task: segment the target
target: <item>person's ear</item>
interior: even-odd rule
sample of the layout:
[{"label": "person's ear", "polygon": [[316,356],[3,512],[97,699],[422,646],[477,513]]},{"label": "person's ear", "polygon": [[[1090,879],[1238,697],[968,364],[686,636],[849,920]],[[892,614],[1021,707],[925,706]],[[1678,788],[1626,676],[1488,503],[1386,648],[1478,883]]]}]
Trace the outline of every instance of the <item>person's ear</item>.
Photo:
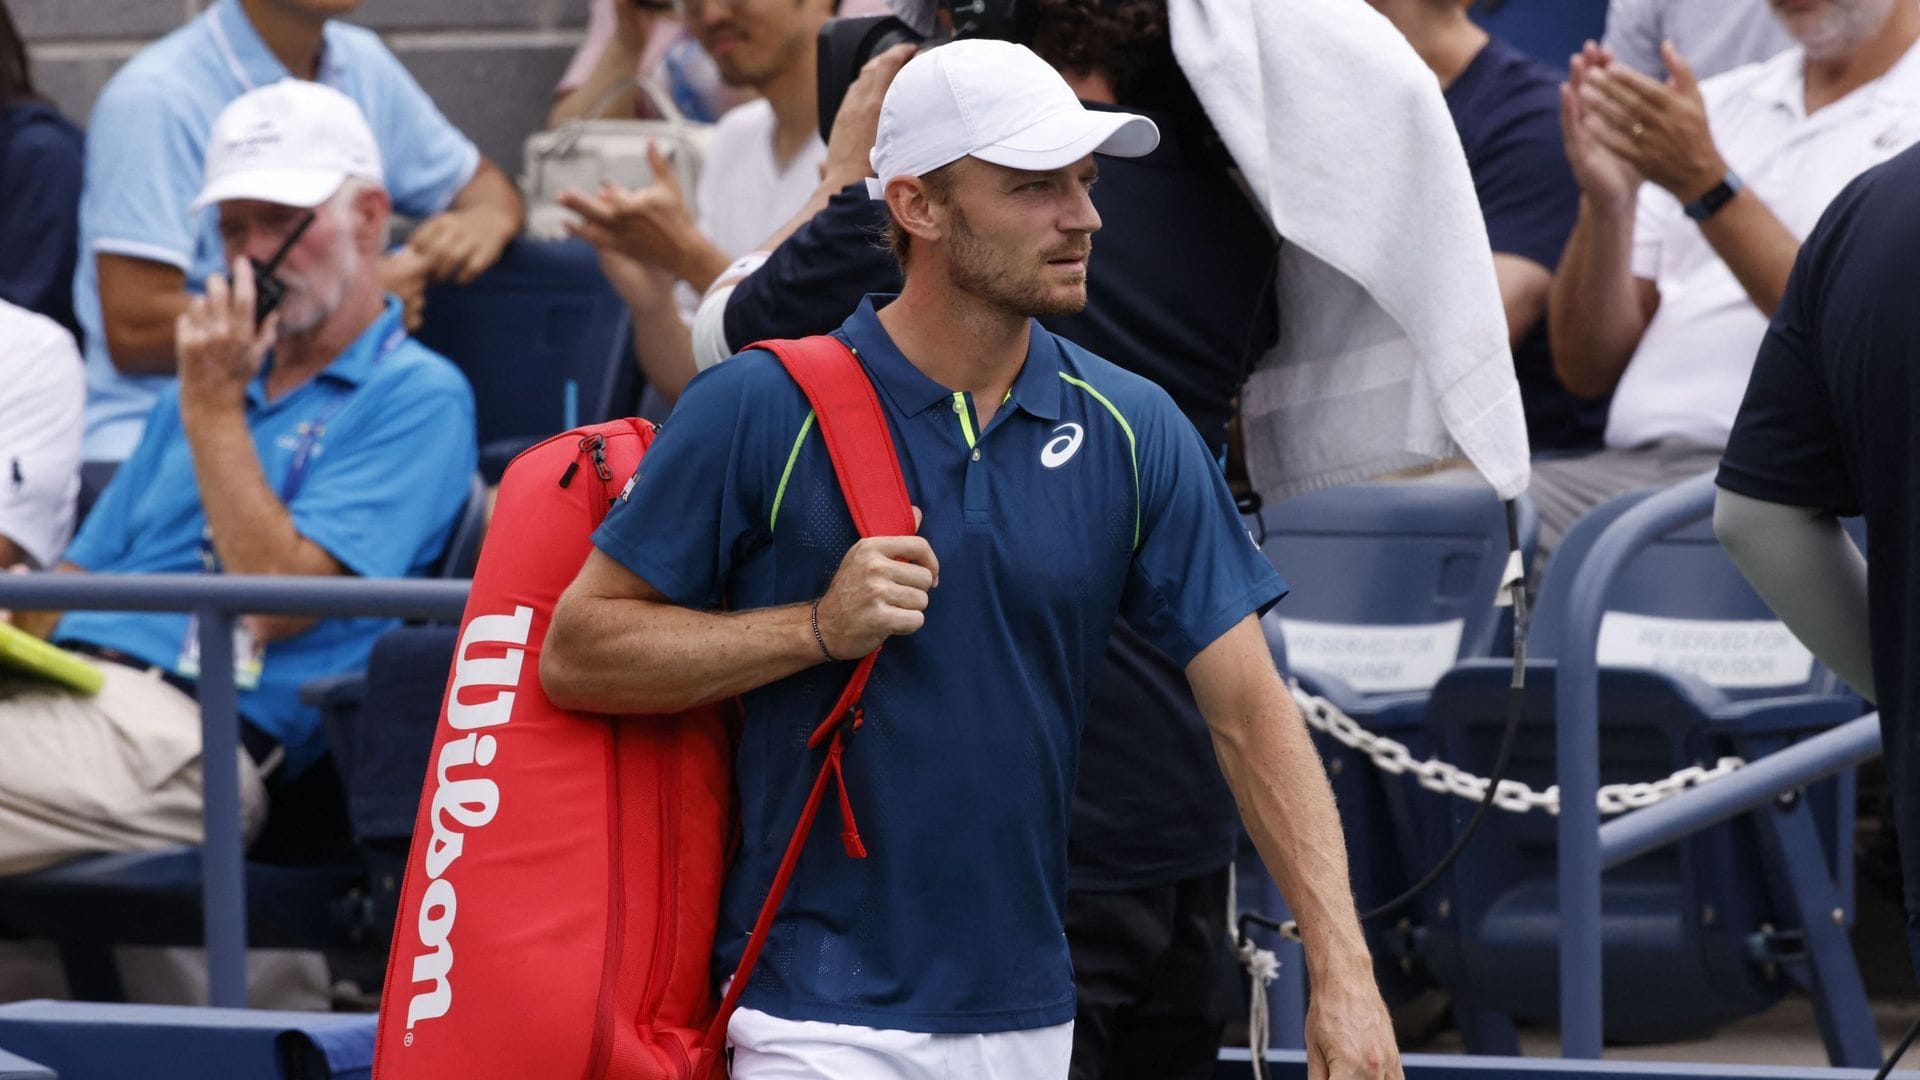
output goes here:
[{"label": "person's ear", "polygon": [[382,189],[368,184],[356,192],[352,205],[355,243],[362,252],[377,255],[386,249],[391,211],[391,197]]},{"label": "person's ear", "polygon": [[944,234],[945,218],[944,207],[934,200],[930,188],[921,177],[902,176],[889,179],[884,191],[889,210],[896,225],[917,241],[938,242]]}]

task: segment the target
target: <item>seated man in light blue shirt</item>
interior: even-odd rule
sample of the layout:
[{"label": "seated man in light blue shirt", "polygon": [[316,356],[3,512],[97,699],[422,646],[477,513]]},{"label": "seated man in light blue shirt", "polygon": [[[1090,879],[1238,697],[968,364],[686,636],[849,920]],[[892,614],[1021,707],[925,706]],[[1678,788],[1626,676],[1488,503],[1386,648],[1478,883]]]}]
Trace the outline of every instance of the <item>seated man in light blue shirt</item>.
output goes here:
[{"label": "seated man in light blue shirt", "polygon": [[89,122],[74,299],[84,341],[88,380],[87,462],[118,462],[132,451],[150,407],[175,370],[174,321],[224,261],[213,209],[188,207],[200,186],[208,136],[217,113],[240,94],[293,75],[334,87],[356,102],[373,130],[385,164],[383,184],[397,211],[425,220],[403,248],[379,261],[380,281],[405,302],[408,327],[416,326],[427,280],[469,280],[494,262],[521,224],[521,203],[511,181],[454,128],[374,33],[327,18],[355,5],[334,0],[216,0],[201,16],[135,55],[104,87]]},{"label": "seated man in light blue shirt", "polygon": [[[390,206],[374,136],[350,98],[320,84],[288,79],[237,98],[214,124],[204,186],[193,208],[214,205],[234,280],[216,272],[177,322],[179,381],[161,392],[141,438],[67,551],[61,570],[135,574],[212,572],[397,577],[422,573],[439,557],[466,500],[477,456],[472,392],[454,365],[406,337],[400,304],[368,270],[383,246]],[[40,683],[0,683],[0,873],[22,872],[85,853],[198,842],[201,836],[197,632],[185,614],[73,612],[53,626],[52,639],[93,659],[106,683],[93,697]],[[360,668],[389,620],[272,616],[241,619],[234,648],[243,751],[240,760],[243,812],[253,828],[264,818],[267,776],[296,774],[325,752],[318,714],[296,698],[303,682]],[[254,260],[268,261],[284,244],[281,305],[256,328]],[[37,633],[50,617],[30,614],[15,620]]]}]

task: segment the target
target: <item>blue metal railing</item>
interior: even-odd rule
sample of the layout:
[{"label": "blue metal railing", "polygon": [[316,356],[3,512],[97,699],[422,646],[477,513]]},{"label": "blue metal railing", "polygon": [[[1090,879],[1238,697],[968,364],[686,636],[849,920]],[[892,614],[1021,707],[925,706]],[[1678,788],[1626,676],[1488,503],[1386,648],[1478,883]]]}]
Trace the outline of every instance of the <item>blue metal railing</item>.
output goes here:
[{"label": "blue metal railing", "polygon": [[1599,778],[1598,640],[1606,597],[1633,557],[1658,538],[1711,515],[1716,487],[1710,472],[1651,496],[1626,512],[1598,538],[1573,586],[1563,632],[1556,701],[1557,781],[1560,789],[1559,848],[1561,1054],[1567,1058],[1600,1058],[1602,1045],[1601,875],[1604,869],[1748,810],[1811,780],[1839,771],[1878,754],[1877,718],[1861,718],[1772,755],[1732,776],[1663,804],[1626,815],[1601,828],[1596,800]]},{"label": "blue metal railing", "polygon": [[[353,616],[415,617],[457,620],[463,611],[470,582],[462,580],[382,579],[232,575],[118,575],[50,573],[0,576],[0,610],[186,611],[197,614],[202,674],[198,684],[203,734],[203,762],[233,761],[240,750],[232,649],[233,619],[242,614],[298,614],[328,617]],[[203,898],[211,1004],[246,1007],[245,959],[246,935],[243,832],[236,770],[217,767],[204,769]]]}]

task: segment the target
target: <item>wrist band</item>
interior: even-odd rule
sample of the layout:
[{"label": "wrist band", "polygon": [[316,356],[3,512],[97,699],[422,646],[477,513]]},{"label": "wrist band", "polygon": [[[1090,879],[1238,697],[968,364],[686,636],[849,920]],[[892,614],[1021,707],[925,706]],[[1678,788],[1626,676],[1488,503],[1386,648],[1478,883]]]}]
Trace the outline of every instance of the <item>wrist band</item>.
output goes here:
[{"label": "wrist band", "polygon": [[1683,212],[1695,222],[1704,222],[1734,198],[1744,185],[1741,180],[1733,171],[1729,170],[1717,184],[1698,199],[1683,206]]},{"label": "wrist band", "polygon": [[813,636],[823,657],[829,662],[839,662],[839,658],[835,657],[827,647],[820,629],[818,619],[818,610],[821,598],[816,598],[811,604],[810,621]]}]

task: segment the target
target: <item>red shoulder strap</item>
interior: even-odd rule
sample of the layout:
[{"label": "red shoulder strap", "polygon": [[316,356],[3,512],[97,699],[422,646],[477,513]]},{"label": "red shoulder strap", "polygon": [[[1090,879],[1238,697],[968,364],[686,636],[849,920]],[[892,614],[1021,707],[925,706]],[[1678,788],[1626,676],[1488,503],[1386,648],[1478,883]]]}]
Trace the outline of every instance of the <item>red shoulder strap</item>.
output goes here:
[{"label": "red shoulder strap", "polygon": [[[849,347],[829,335],[793,340],[767,340],[748,347],[773,352],[808,397],[856,528],[862,537],[910,535],[915,531],[912,509],[885,414],[867,374]],[[849,857],[865,858],[840,766],[847,735],[860,725],[859,701],[879,653],[878,649],[860,659],[837,701],[809,738],[809,749],[827,743],[827,750],[724,997],[701,1045],[706,1069],[721,1058],[728,1024],[756,964],[830,781],[835,786],[842,820],[842,843]]]},{"label": "red shoulder strap", "polygon": [[811,402],[837,477],[861,537],[912,535],[915,530],[911,506],[884,411],[865,371],[849,347],[829,334],[794,340],[765,340],[747,347],[773,352]]}]

